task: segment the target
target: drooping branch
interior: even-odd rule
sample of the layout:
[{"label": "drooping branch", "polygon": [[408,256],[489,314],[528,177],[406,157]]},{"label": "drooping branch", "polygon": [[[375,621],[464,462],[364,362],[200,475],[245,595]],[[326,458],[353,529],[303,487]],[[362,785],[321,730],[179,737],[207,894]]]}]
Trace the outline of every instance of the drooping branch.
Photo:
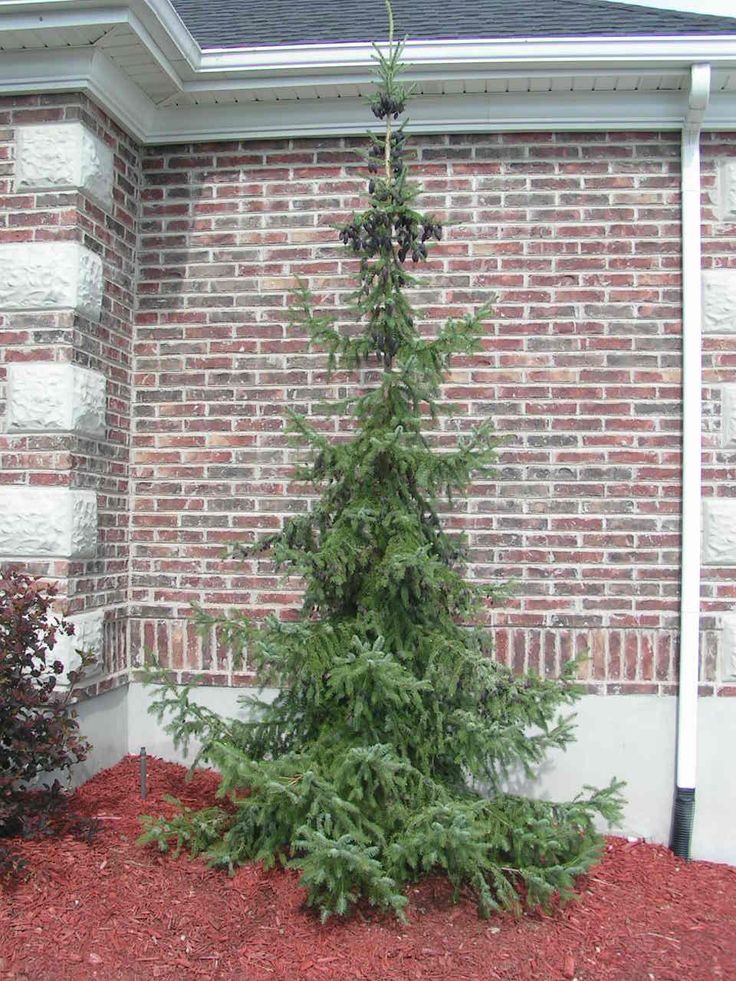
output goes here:
[{"label": "drooping branch", "polygon": [[[199,612],[200,623],[229,640],[236,655],[245,645],[261,685],[281,684],[275,699],[255,702],[250,723],[223,725],[168,688],[159,700],[174,735],[204,737],[207,759],[218,767],[232,808],[200,819],[184,812],[171,822],[150,822],[145,838],[163,848],[187,835],[215,864],[230,868],[247,861],[283,862],[301,870],[309,901],[323,916],[347,913],[361,898],[403,917],[405,885],[426,873],[446,873],[457,895],[464,885],[474,890],[481,913],[520,906],[519,886],[531,905],[548,904],[554,895],[570,896],[576,876],[594,861],[602,844],[593,824],[597,816],[614,819],[620,806],[617,785],[563,805],[508,794],[503,780],[512,771],[532,773],[548,749],[563,749],[571,739],[571,723],[558,712],[577,696],[572,667],[560,681],[520,676],[492,660],[492,635],[481,626],[490,587],[463,578],[464,540],[444,529],[441,498],[464,494],[472,478],[494,461],[494,435],[490,421],[477,427],[450,448],[437,448],[424,423],[444,410],[441,385],[453,354],[477,350],[489,308],[448,321],[430,341],[422,337],[406,290],[416,282],[407,269],[427,259],[430,243],[442,237],[441,223],[417,209],[418,188],[409,181],[403,115],[410,92],[401,82],[403,44],[396,44],[389,0],[389,44],[376,50],[377,87],[369,105],[383,128],[369,137],[367,205],[340,229],[340,239],[359,261],[357,287],[346,312],[359,328],[345,333],[318,309],[303,283],[295,296],[292,317],[327,354],[328,370],[351,371],[371,362],[384,369],[368,390],[332,408],[350,407],[351,438],[334,441],[305,418],[292,416],[291,435],[311,452],[295,473],[319,493],[307,512],[287,518],[281,530],[261,541],[279,570],[303,578],[302,612],[296,621],[271,616],[259,624],[236,612],[225,619]],[[488,788],[488,799],[476,794],[468,778]],[[253,558],[259,543],[241,552]]]}]

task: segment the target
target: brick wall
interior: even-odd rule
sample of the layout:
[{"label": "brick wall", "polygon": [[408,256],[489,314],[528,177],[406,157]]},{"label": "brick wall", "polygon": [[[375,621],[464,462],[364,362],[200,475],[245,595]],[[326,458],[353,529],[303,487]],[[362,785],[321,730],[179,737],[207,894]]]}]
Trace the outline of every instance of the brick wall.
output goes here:
[{"label": "brick wall", "polygon": [[[238,564],[222,559],[223,546],[279,528],[284,516],[309,507],[309,494],[289,480],[295,456],[285,432],[287,405],[304,413],[337,439],[347,436],[346,423],[319,416],[319,401],[344,393],[354,379],[325,380],[324,360],[288,322],[289,291],[297,275],[305,277],[325,309],[337,311],[352,285],[353,260],[336,244],[334,226],[362,203],[361,140],[300,140],[139,149],[89,101],[78,96],[25,97],[0,103],[0,242],[77,241],[104,257],[105,289],[99,325],[69,312],[0,313],[0,400],[5,366],[16,361],[69,361],[104,372],[108,382],[105,438],[63,434],[0,434],[0,485],[86,487],[99,495],[99,547],[93,560],[32,560],[23,564],[64,584],[72,612],[105,605],[107,675],[94,690],[125,680],[128,662],[150,647],[183,676],[242,685],[252,680],[247,666],[235,673],[216,636],[200,639],[189,622],[191,600],[214,610],[238,606],[257,616],[273,610],[290,617],[299,604],[299,582],[283,582],[266,561]],[[481,355],[457,361],[445,391],[457,408],[433,437],[440,444],[491,415],[502,439],[496,479],[476,483],[446,521],[470,534],[472,577],[515,581],[513,600],[488,612],[502,661],[553,674],[572,653],[589,652],[583,679],[592,691],[674,693],[678,634],[681,396],[679,136],[667,133],[429,136],[414,140],[417,176],[426,186],[422,206],[450,224],[414,297],[428,333],[443,319],[499,295]],[[17,192],[13,181],[16,126],[78,119],[115,149],[115,199],[109,214],[77,192]],[[733,455],[721,439],[723,386],[731,384],[736,357],[734,335],[706,337],[704,356],[704,495],[735,496]],[[718,162],[736,155],[736,137],[707,134],[703,140],[704,268],[735,268],[733,223],[720,221],[714,206]],[[734,610],[733,570],[707,567],[703,576],[703,693],[736,694],[736,686],[720,683],[717,662],[724,617]]]},{"label": "brick wall", "polygon": [[[470,533],[473,577],[516,580],[514,600],[489,614],[496,629],[498,656],[514,665],[554,672],[573,651],[590,651],[585,678],[595,691],[674,692],[678,614],[681,404],[679,136],[667,133],[430,136],[414,140],[425,208],[454,224],[433,256],[415,300],[426,312],[426,329],[499,293],[481,355],[457,363],[445,391],[458,407],[436,438],[447,439],[490,414],[503,438],[497,480],[473,484],[468,500],[447,520]],[[155,646],[177,670],[206,673],[213,681],[238,680],[213,637],[201,643],[187,625],[188,603],[288,612],[298,604],[298,583],[284,586],[266,562],[239,565],[221,560],[222,546],[278,527],[284,515],[307,507],[307,496],[288,484],[293,457],[284,430],[286,405],[307,413],[329,431],[335,420],[319,420],[317,402],[350,382],[325,383],[322,355],[305,351],[305,338],[287,324],[288,292],[297,274],[306,278],[325,309],[337,309],[350,284],[351,261],[336,243],[333,226],[361,203],[360,141],[294,141],[151,148],[144,152],[132,466],[134,482],[132,581],[133,650]]]},{"label": "brick wall", "polygon": [[[0,100],[0,243],[77,242],[102,258],[104,286],[100,319],[90,320],[72,310],[0,311],[0,413],[6,409],[6,378],[9,365],[20,363],[70,363],[102,373],[106,380],[105,431],[95,437],[72,432],[13,433],[3,426],[0,435],[0,485],[86,489],[96,493],[98,514],[97,546],[93,558],[69,559],[56,557],[23,559],[19,564],[59,583],[61,604],[71,614],[104,608],[104,679],[97,680],[92,690],[102,690],[127,678],[127,600],[129,581],[129,487],[131,355],[135,273],[136,224],[141,160],[136,145],[92,103],[80,95],[34,96]],[[79,190],[18,190],[15,180],[19,127],[77,121],[114,151],[114,185],[112,205],[104,207]]]}]

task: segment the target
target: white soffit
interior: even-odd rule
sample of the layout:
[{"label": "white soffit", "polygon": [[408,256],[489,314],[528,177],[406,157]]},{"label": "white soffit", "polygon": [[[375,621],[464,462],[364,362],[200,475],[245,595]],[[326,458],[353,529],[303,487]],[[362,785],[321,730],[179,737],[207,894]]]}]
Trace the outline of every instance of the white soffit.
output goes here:
[{"label": "white soffit", "polygon": [[[153,144],[217,138],[355,134],[366,129],[365,107],[357,102],[371,84],[372,46],[364,43],[329,44],[201,50],[167,0],[0,0],[0,93],[85,90],[140,141]],[[414,131],[466,132],[499,130],[664,129],[681,127],[686,105],[690,65],[707,62],[714,70],[713,93],[704,128],[736,128],[736,37],[684,37],[582,38],[424,41],[409,41],[405,56],[418,91],[411,114]]]}]

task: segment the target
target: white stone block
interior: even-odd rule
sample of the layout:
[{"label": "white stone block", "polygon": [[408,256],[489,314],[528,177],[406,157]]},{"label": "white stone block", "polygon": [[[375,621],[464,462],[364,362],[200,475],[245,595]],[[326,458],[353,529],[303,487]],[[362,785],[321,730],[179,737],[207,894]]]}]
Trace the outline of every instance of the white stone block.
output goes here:
[{"label": "white stone block", "polygon": [[64,666],[64,673],[57,676],[57,685],[68,685],[68,672],[79,670],[81,658],[77,651],[81,650],[93,653],[95,660],[85,668],[84,677],[86,681],[100,672],[103,666],[103,636],[104,610],[101,608],[66,617],[76,629],[72,636],[60,633],[49,657],[48,661],[59,660]]},{"label": "white stone block", "polygon": [[723,160],[718,163],[717,176],[716,210],[719,220],[726,222],[736,222],[736,160]]},{"label": "white stone block", "polygon": [[721,407],[721,418],[722,444],[724,448],[731,449],[736,449],[736,385],[724,386],[722,390]]},{"label": "white stone block", "polygon": [[72,309],[91,320],[99,321],[103,288],[103,273],[101,257],[76,242],[32,242],[0,244],[0,311],[20,311]]},{"label": "white stone block", "polygon": [[720,654],[720,677],[721,681],[736,681],[736,614],[729,614],[723,618],[723,625]]},{"label": "white stone block", "polygon": [[0,486],[0,556],[16,558],[52,556],[66,558],[88,558],[95,556],[97,541],[97,504],[95,491],[56,487]]},{"label": "white stone block", "polygon": [[8,427],[9,431],[38,432],[70,431],[95,435],[105,434],[105,395],[106,380],[102,373],[72,364],[59,364],[43,362],[21,362],[8,365]]},{"label": "white stone block", "polygon": [[16,157],[15,186],[18,191],[29,189],[40,190],[82,190],[106,209],[111,209],[113,200],[114,162],[112,149],[79,122],[46,124],[19,127],[16,132]]},{"label": "white stone block", "polygon": [[736,269],[730,270],[710,270],[702,273],[703,332],[710,333],[732,334],[736,332]]},{"label": "white stone block", "polygon": [[702,554],[703,562],[708,565],[727,566],[736,565],[736,498],[728,499],[710,499],[705,501],[703,505],[703,533]]}]

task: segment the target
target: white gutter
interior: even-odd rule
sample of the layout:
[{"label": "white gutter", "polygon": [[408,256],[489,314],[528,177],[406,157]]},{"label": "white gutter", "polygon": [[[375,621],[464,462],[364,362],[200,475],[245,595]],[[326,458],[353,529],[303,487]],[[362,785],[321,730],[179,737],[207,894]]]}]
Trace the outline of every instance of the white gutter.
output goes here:
[{"label": "white gutter", "polygon": [[680,857],[689,857],[694,809],[697,762],[697,725],[699,662],[701,550],[702,333],[701,294],[701,205],[700,138],[703,119],[710,97],[711,69],[709,64],[692,65],[688,107],[682,129],[681,154],[682,191],[683,345],[683,463],[680,641],[675,809],[672,833],[672,848]]},{"label": "white gutter", "polygon": [[[636,63],[643,67],[689,67],[694,60],[717,64],[731,61],[736,53],[736,36],[699,36],[691,35],[674,37],[646,36],[618,38],[604,37],[535,38],[435,40],[408,40],[403,54],[406,64],[415,71],[431,66],[447,71],[461,71],[470,66],[483,66],[495,70],[517,66],[539,68],[546,67],[629,67]],[[195,69],[197,77],[212,73],[269,72],[295,74],[329,73],[335,70],[369,70],[373,64],[374,46],[364,42],[345,42],[230,48],[210,48],[203,50]]]}]

